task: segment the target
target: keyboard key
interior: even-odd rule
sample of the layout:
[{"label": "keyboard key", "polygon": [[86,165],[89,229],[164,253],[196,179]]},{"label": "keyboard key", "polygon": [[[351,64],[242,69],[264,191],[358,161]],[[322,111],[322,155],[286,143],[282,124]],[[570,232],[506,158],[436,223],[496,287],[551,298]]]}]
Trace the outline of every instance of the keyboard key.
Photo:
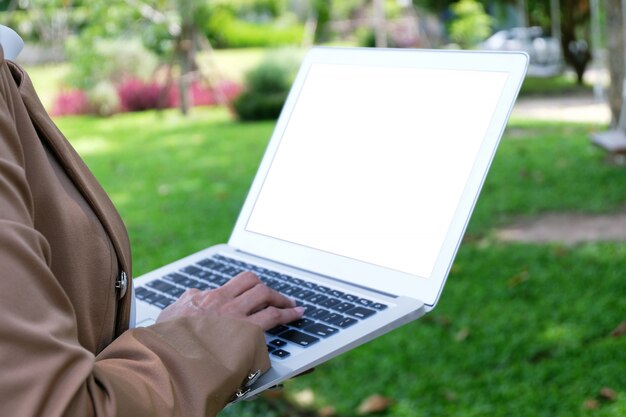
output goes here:
[{"label": "keyboard key", "polygon": [[291,295],[294,297],[299,298],[305,300],[309,297],[315,295],[315,292],[307,289],[306,290],[302,290],[294,294]]},{"label": "keyboard key", "polygon": [[302,318],[295,321],[288,323],[288,326],[298,328],[302,328],[314,323],[313,321],[305,318]]},{"label": "keyboard key", "polygon": [[333,298],[329,298],[318,304],[322,307],[326,307],[329,308],[334,306],[340,303],[340,300]]},{"label": "keyboard key", "polygon": [[317,291],[324,293],[327,293],[331,291],[332,290],[328,287],[319,285],[318,284]]},{"label": "keyboard key", "polygon": [[272,346],[268,345],[267,346],[268,352],[270,353],[274,351],[275,349],[276,351],[276,348]]},{"label": "keyboard key", "polygon": [[210,289],[214,288],[207,283],[202,281],[198,281],[197,285],[196,283],[194,287],[202,291],[209,289]]},{"label": "keyboard key", "polygon": [[162,292],[164,292],[169,295],[177,299],[177,298],[181,298],[180,297],[186,290],[180,287],[171,286],[173,287],[169,289]]},{"label": "keyboard key", "polygon": [[299,292],[301,290],[297,287],[293,286],[285,288],[282,291],[281,289],[281,293],[288,296],[292,296],[295,293]]},{"label": "keyboard key", "polygon": [[343,315],[336,313],[331,313],[331,314],[320,320],[330,324],[334,324],[339,322],[345,318]]},{"label": "keyboard key", "polygon": [[193,286],[197,281],[193,279],[186,277],[178,281],[177,284],[186,288],[193,288]]},{"label": "keyboard key", "polygon": [[315,323],[304,328],[303,330],[309,333],[325,338],[330,336],[338,332],[338,329],[319,323]]},{"label": "keyboard key", "polygon": [[344,312],[351,309],[355,307],[355,305],[347,302],[343,302],[341,303],[336,305],[332,307],[331,308],[336,311],[343,312]]},{"label": "keyboard key", "polygon": [[148,288],[143,287],[139,287],[135,288],[135,294],[138,300],[144,300],[147,298],[152,297],[150,296],[155,297],[157,294],[153,291],[146,289]]},{"label": "keyboard key", "polygon": [[332,323],[342,328],[346,328],[354,324],[358,323],[358,320],[355,319],[350,317],[345,317],[339,321]]},{"label": "keyboard key", "polygon": [[328,293],[331,295],[338,298],[342,297],[344,294],[343,292],[336,290],[332,290]]},{"label": "keyboard key", "polygon": [[370,306],[373,302],[370,300],[362,298],[359,298],[356,302],[356,303],[366,307]]},{"label": "keyboard key", "polygon": [[290,356],[290,353],[284,350],[281,349],[277,349],[273,351],[272,350],[271,355],[272,355],[282,359],[287,357]]},{"label": "keyboard key", "polygon": [[267,330],[267,334],[268,333],[271,335],[277,335],[289,329],[287,327],[283,325],[278,325],[271,329]]},{"label": "keyboard key", "polygon": [[308,315],[311,319],[319,320],[323,320],[323,319],[331,314],[331,312],[327,310],[319,308],[313,312]]},{"label": "keyboard key", "polygon": [[208,284],[207,283],[191,279],[187,286],[189,288],[195,288],[201,290],[207,289],[208,288]]},{"label": "keyboard key", "polygon": [[328,299],[330,297],[320,294],[317,293],[307,299],[307,301],[314,304],[318,304]]},{"label": "keyboard key", "polygon": [[225,277],[218,277],[217,279],[213,281],[214,283],[215,284],[220,287],[229,282],[229,279]]},{"label": "keyboard key", "polygon": [[149,291],[149,293],[145,294],[143,300],[151,304],[153,304],[158,300],[163,297],[163,296],[153,291]]},{"label": "keyboard key", "polygon": [[171,288],[175,288],[175,286],[163,280],[159,279],[157,279],[146,284],[147,287],[150,287],[162,292],[164,292],[169,289]]},{"label": "keyboard key", "polygon": [[180,284],[180,282],[189,279],[183,275],[179,273],[171,273],[169,274],[164,276],[163,279],[173,282],[177,284]]},{"label": "keyboard key", "polygon": [[303,316],[308,316],[318,309],[314,306],[310,304],[306,304],[302,306],[304,309]]},{"label": "keyboard key", "polygon": [[218,262],[212,259],[208,258],[206,258],[196,263],[199,265],[208,269],[214,269],[214,267],[218,265]]},{"label": "keyboard key", "polygon": [[344,294],[341,298],[351,302],[355,302],[360,298],[351,294]]},{"label": "keyboard key", "polygon": [[370,305],[370,307],[380,311],[386,309],[387,307],[387,305],[381,303],[375,302]]},{"label": "keyboard key", "polygon": [[192,265],[181,269],[181,272],[183,272],[189,275],[200,278],[205,278],[211,273],[208,271]]},{"label": "keyboard key", "polygon": [[302,285],[304,282],[304,280],[292,277],[291,276],[290,282],[297,285]]},{"label": "keyboard key", "polygon": [[306,281],[302,283],[303,286],[307,288],[312,290],[316,290],[317,289],[317,285],[311,282],[307,281]]},{"label": "keyboard key", "polygon": [[293,329],[291,329],[279,334],[279,337],[286,340],[299,345],[303,347],[307,347],[319,341],[320,339],[316,337],[309,335]]},{"label": "keyboard key", "polygon": [[361,319],[367,318],[376,313],[376,310],[368,309],[367,308],[359,306],[345,312],[347,314],[358,318]]},{"label": "keyboard key", "polygon": [[283,347],[287,345],[287,342],[284,341],[279,339],[275,339],[270,342],[270,343],[272,346],[279,347]]}]

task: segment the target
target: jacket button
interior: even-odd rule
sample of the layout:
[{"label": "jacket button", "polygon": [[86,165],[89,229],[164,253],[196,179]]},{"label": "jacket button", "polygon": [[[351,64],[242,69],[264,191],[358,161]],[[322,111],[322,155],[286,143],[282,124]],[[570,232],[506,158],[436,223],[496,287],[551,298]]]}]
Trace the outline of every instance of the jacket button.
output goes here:
[{"label": "jacket button", "polygon": [[128,281],[127,274],[123,271],[122,271],[117,281],[116,282],[115,287],[120,290],[119,291],[118,299],[119,299],[123,298],[127,291],[128,285]]}]

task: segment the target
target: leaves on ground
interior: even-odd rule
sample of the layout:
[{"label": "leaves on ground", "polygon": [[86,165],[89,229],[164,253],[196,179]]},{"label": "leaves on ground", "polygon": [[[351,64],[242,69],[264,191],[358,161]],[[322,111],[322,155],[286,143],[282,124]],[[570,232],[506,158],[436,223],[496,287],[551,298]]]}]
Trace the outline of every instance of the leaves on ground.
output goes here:
[{"label": "leaves on ground", "polygon": [[457,342],[462,342],[466,340],[468,338],[470,334],[470,330],[466,327],[461,329],[454,335],[454,340]]},{"label": "leaves on ground", "polygon": [[615,328],[611,334],[614,337],[619,337],[624,335],[625,333],[626,335],[626,321],[623,322]]},{"label": "leaves on ground", "polygon": [[603,399],[608,401],[613,402],[617,400],[617,392],[611,388],[607,387],[603,387],[599,392],[598,396]]},{"label": "leaves on ground", "polygon": [[357,412],[360,415],[366,415],[378,413],[386,411],[393,403],[393,400],[387,397],[383,396],[379,394],[375,394],[363,400],[358,407]]},{"label": "leaves on ground", "polygon": [[525,282],[529,279],[529,274],[528,270],[524,270],[513,276],[507,281],[507,285],[509,288],[513,288]]}]

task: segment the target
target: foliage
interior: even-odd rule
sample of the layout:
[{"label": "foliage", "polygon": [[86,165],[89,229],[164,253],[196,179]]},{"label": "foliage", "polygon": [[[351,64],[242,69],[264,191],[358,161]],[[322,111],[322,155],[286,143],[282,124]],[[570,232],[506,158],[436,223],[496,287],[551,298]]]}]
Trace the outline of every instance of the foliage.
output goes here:
[{"label": "foliage", "polygon": [[251,120],[274,119],[278,117],[297,71],[300,60],[291,49],[278,52],[270,53],[258,66],[247,73],[245,90],[233,103],[233,109],[241,120]]},{"label": "foliage", "polygon": [[451,8],[455,16],[449,27],[450,36],[451,40],[460,46],[465,49],[471,49],[490,36],[493,24],[493,19],[486,13],[482,4],[474,0],[460,0],[459,2],[452,5]]},{"label": "foliage", "polygon": [[204,26],[206,34],[214,46],[220,48],[265,47],[273,47],[289,45],[297,45],[302,42],[304,31],[302,24],[285,19],[281,22],[269,21],[247,21],[237,17],[232,10],[223,7],[214,9]]},{"label": "foliage", "polygon": [[[354,416],[362,400],[377,392],[395,401],[383,415],[396,417],[431,416],[621,416],[626,412],[626,393],[623,382],[624,346],[626,335],[610,336],[623,319],[626,306],[624,274],[626,254],[625,242],[558,245],[505,244],[490,238],[491,232],[507,219],[549,211],[612,212],[621,208],[626,200],[625,167],[604,164],[604,153],[588,144],[589,125],[513,121],[509,126],[476,207],[467,239],[463,242],[438,307],[427,316],[324,364],[311,374],[287,382],[284,398],[295,398],[300,391],[310,390],[314,401],[307,415],[325,415]],[[198,250],[227,240],[274,125],[270,122],[234,123],[223,109],[197,109],[186,119],[172,112],[123,114],[106,120],[75,116],[59,120],[59,125],[101,181],[123,216],[131,236],[136,274],[141,274]],[[262,398],[251,403],[239,403],[222,412],[223,416],[289,416],[274,404],[281,400]],[[618,392],[616,396],[606,395],[605,386]]]},{"label": "foliage", "polygon": [[117,89],[120,101],[121,107],[124,111],[141,111],[151,109],[156,109],[170,107],[168,91],[161,85],[154,81],[144,81],[132,78],[128,78],[121,83]]},{"label": "foliage", "polygon": [[97,39],[92,41],[87,38],[73,38],[66,45],[68,56],[71,63],[71,68],[66,80],[67,84],[73,87],[88,90],[96,85],[101,81],[107,81],[116,84],[128,77],[147,79],[152,76],[157,67],[158,61],[157,57],[143,46],[139,39]]},{"label": "foliage", "polygon": [[91,89],[87,92],[87,95],[92,112],[100,116],[109,116],[117,112],[120,107],[120,99],[117,91],[114,85],[109,81],[104,80],[97,83],[96,86]]},{"label": "foliage", "polygon": [[220,32],[215,38],[216,46],[236,48],[245,47],[273,47],[289,45],[297,45],[301,43],[303,37],[304,29],[302,25],[294,25],[282,27],[271,23],[264,24],[252,23],[238,20],[234,20],[221,28]]}]

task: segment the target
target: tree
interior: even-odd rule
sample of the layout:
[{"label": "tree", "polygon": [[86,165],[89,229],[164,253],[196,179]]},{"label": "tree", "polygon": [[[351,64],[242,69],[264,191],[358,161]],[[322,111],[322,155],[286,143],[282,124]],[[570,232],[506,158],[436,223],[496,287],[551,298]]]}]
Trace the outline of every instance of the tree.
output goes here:
[{"label": "tree", "polygon": [[461,0],[451,6],[455,16],[450,26],[449,30],[451,39],[465,49],[469,49],[473,48],[490,35],[492,30],[493,18],[486,14],[482,4],[474,0]]},{"label": "tree", "polygon": [[590,6],[588,0],[561,0],[561,41],[565,61],[574,69],[579,84],[583,84],[583,76],[586,68],[592,58],[590,46]]},{"label": "tree", "polygon": [[608,56],[608,64],[611,82],[608,91],[608,100],[612,116],[612,128],[624,128],[624,126],[618,126],[619,116],[623,106],[623,94],[624,64],[624,44],[622,14],[622,0],[606,0],[605,5],[610,12],[606,13],[606,28]]}]

